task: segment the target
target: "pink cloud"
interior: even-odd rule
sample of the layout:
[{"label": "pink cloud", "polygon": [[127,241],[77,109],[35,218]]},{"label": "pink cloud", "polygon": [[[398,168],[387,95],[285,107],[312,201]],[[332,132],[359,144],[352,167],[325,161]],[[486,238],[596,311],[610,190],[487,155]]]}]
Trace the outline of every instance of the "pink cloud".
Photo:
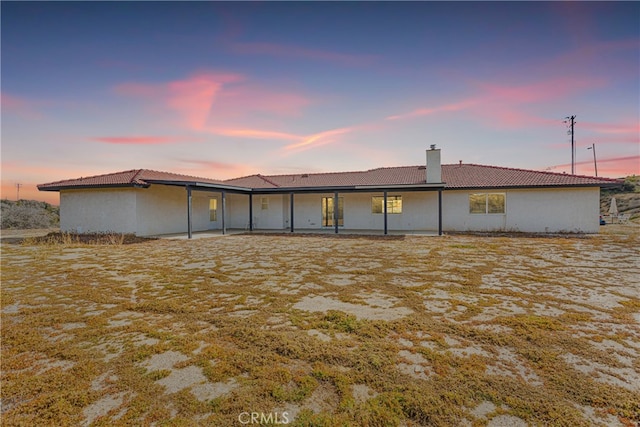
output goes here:
[{"label": "pink cloud", "polygon": [[41,113],[37,111],[37,106],[42,105],[43,101],[35,101],[22,97],[6,94],[8,93],[0,93],[0,103],[2,107],[2,112],[15,114],[22,117],[35,119],[42,117]]},{"label": "pink cloud", "polygon": [[169,107],[182,114],[190,128],[194,130],[203,130],[208,120],[211,109],[216,97],[217,93],[222,90],[223,85],[236,82],[243,78],[237,75],[221,75],[209,73],[193,75],[190,79],[170,82],[167,86],[169,94],[167,101]]},{"label": "pink cloud", "polygon": [[256,84],[245,84],[226,87],[220,93],[214,108],[214,115],[223,115],[223,117],[241,117],[248,112],[262,112],[277,116],[300,116],[304,107],[308,106],[311,102],[309,98],[299,93],[274,91]]},{"label": "pink cloud", "polygon": [[176,137],[148,136],[126,136],[122,137],[94,137],[90,139],[99,142],[111,144],[136,145],[151,145],[166,144],[178,142],[183,141],[184,139]]},{"label": "pink cloud", "polygon": [[316,147],[329,144],[337,141],[339,136],[354,131],[357,127],[345,127],[321,132],[306,136],[300,141],[283,147],[283,150],[287,151],[296,150],[305,150]]},{"label": "pink cloud", "polygon": [[591,130],[601,133],[610,134],[631,134],[640,135],[640,123],[604,123],[584,122],[580,122],[580,127]]},{"label": "pink cloud", "polygon": [[297,135],[288,133],[273,131],[253,129],[225,128],[210,128],[209,130],[213,133],[226,136],[239,137],[244,138],[267,139],[299,141],[304,137]]},{"label": "pink cloud", "polygon": [[273,130],[249,130],[241,123],[250,120],[255,123],[256,119],[251,116],[254,112],[274,117],[299,115],[302,109],[310,103],[309,97],[290,91],[274,91],[253,83],[248,83],[245,77],[238,74],[208,72],[194,74],[184,79],[157,84],[129,83],[118,85],[115,89],[117,93],[145,98],[156,110],[159,105],[167,117],[176,117],[180,126],[193,131],[244,137],[273,138],[280,136],[288,140],[294,140],[290,135]]},{"label": "pink cloud", "polygon": [[393,120],[406,119],[430,115],[442,112],[448,112],[465,110],[479,103],[481,99],[475,98],[470,98],[460,102],[427,108],[419,108],[410,112],[386,117],[385,120]]},{"label": "pink cloud", "polygon": [[[597,158],[598,174],[600,176],[619,177],[636,174],[640,174],[640,155],[630,156]],[[593,160],[575,162],[578,174],[593,175],[595,172]],[[571,164],[561,164],[548,167],[547,170],[567,169],[571,167]]]},{"label": "pink cloud", "polygon": [[433,106],[417,108],[412,111],[386,117],[387,120],[409,119],[441,113],[467,111],[489,123],[493,123],[503,127],[520,127],[530,125],[548,125],[556,122],[523,111],[524,107],[545,103],[586,90],[602,87],[605,83],[603,79],[580,78],[563,78],[561,79],[553,79],[522,85],[510,85],[490,83],[475,83],[476,94],[460,101]]},{"label": "pink cloud", "polygon": [[480,83],[476,85],[481,91],[481,96],[489,102],[501,102],[515,105],[542,102],[565,97],[568,95],[585,90],[603,87],[606,83],[604,79],[586,78],[555,78],[544,81],[523,85],[508,85],[489,83]]},{"label": "pink cloud", "polygon": [[195,159],[182,159],[181,162],[192,165],[192,167],[185,167],[177,169],[176,172],[185,174],[212,178],[221,180],[235,178],[259,172],[252,167],[246,164],[230,163],[211,161],[207,161]]},{"label": "pink cloud", "polygon": [[373,64],[377,59],[376,55],[358,54],[349,54],[327,51],[311,49],[293,45],[287,45],[263,42],[247,43],[236,42],[231,45],[231,50],[236,53],[245,54],[254,54],[307,59],[319,61],[324,61],[336,63],[349,66],[365,66]]}]

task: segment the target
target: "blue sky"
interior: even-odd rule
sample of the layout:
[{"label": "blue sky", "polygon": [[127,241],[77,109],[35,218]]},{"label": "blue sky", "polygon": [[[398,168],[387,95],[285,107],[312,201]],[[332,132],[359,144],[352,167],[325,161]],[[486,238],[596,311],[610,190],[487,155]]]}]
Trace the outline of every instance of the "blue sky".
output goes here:
[{"label": "blue sky", "polygon": [[640,173],[640,3],[636,2],[299,2],[179,2],[1,2],[2,17],[2,87],[2,197],[15,199],[15,183],[22,183],[21,197],[57,202],[57,194],[37,193],[37,183],[137,168],[147,168],[221,179],[256,173],[267,174],[359,170],[385,166],[424,164],[424,150],[434,143],[441,147],[443,163],[463,162],[570,173],[570,138],[562,118],[576,114],[576,174],[594,174],[592,151],[586,149],[596,143],[599,175],[614,177]]}]

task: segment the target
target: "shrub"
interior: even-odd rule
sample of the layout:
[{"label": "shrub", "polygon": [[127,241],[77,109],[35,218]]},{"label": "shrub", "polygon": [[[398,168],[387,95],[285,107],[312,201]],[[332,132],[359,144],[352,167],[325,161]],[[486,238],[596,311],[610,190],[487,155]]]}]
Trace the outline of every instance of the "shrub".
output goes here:
[{"label": "shrub", "polygon": [[1,225],[1,229],[21,229],[50,228],[59,226],[59,207],[51,205],[49,203],[30,200],[22,200],[16,201],[2,200],[0,205]]}]

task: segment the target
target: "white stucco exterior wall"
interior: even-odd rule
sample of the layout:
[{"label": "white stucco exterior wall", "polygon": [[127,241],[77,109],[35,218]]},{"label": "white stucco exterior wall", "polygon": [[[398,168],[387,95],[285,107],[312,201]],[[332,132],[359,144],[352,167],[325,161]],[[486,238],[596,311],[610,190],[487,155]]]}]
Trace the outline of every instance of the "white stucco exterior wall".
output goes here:
[{"label": "white stucco exterior wall", "polygon": [[[144,236],[175,233],[186,233],[188,228],[187,211],[187,192],[185,187],[155,184],[147,188],[137,189],[137,209],[138,235]],[[192,228],[193,232],[222,228],[222,197],[219,191],[192,190]],[[209,201],[212,197],[217,199],[217,221],[211,222],[209,214]],[[227,210],[226,224],[227,228],[233,227],[228,223],[231,219],[229,212],[234,210],[234,203],[230,199],[231,194],[226,194]]]},{"label": "white stucco exterior wall", "polygon": [[[288,204],[289,194],[279,195],[254,195],[253,200],[253,217],[254,229],[283,229],[289,226],[289,214],[287,213],[289,209],[289,202]],[[262,209],[262,199],[266,198],[266,209]]]},{"label": "white stucco exterior wall", "polygon": [[[388,192],[389,196],[402,196],[403,210],[401,214],[388,214],[388,230],[437,230],[438,225],[437,192]],[[340,228],[355,230],[384,230],[384,214],[372,214],[372,197],[383,197],[382,193],[342,193],[338,196],[343,198],[344,226]],[[294,228],[299,229],[317,229],[323,227],[322,216],[322,197],[334,198],[334,193],[319,193],[317,194],[295,194],[294,199]]]},{"label": "white stucco exterior wall", "polygon": [[100,232],[135,233],[137,229],[136,208],[136,190],[132,188],[120,189],[96,189],[62,190],[60,194],[60,227],[62,231],[82,233]]},{"label": "white stucco exterior wall", "polygon": [[[510,231],[533,232],[572,232],[595,233],[599,232],[599,202],[600,192],[598,187],[583,188],[545,189],[483,190],[449,191],[443,192],[443,230],[448,231]],[[506,214],[469,214],[469,195],[474,193],[506,193]]]},{"label": "white stucco exterior wall", "polygon": [[[443,192],[443,231],[511,231],[534,232],[574,232],[595,233],[599,232],[599,187],[584,188],[487,190],[448,190]],[[187,233],[187,193],[184,187],[155,184],[144,188],[62,190],[60,195],[61,227],[62,231],[85,232],[110,232],[133,233],[143,236],[173,233]],[[388,214],[388,231],[438,230],[438,207],[436,191],[399,192],[389,191],[388,196],[402,195],[403,205],[402,214]],[[268,229],[281,230],[290,228],[290,194],[285,194],[253,195],[253,213],[254,229]],[[384,230],[384,215],[372,213],[371,198],[383,193],[340,194],[344,199],[344,229],[359,230]],[[194,191],[192,193],[192,219],[193,231],[220,229],[222,225],[222,200],[220,191]],[[333,193],[295,194],[294,199],[294,229],[307,229],[322,228],[322,216],[321,201],[323,197],[333,197]],[[249,199],[248,195],[227,193],[225,224],[228,229],[248,229],[249,211]],[[506,214],[469,214],[469,195],[475,193],[495,193],[506,194]],[[212,197],[218,200],[218,221],[209,222],[209,201]],[[267,202],[262,210],[263,197]]]},{"label": "white stucco exterior wall", "polygon": [[[158,185],[153,184],[149,187],[136,189],[137,203],[137,209],[136,214],[138,225],[137,234],[143,236],[171,233],[183,232],[187,232],[187,194],[185,188],[172,186]],[[194,213],[198,211],[198,198],[195,193],[192,201]],[[193,219],[194,229],[199,222],[195,214]]]}]

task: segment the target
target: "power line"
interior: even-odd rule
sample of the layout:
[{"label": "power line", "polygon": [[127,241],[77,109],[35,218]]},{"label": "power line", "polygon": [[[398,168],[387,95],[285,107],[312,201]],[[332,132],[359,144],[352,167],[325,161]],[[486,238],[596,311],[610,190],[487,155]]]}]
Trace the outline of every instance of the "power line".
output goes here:
[{"label": "power line", "polygon": [[24,185],[20,183],[16,183],[15,185],[17,189],[17,194],[16,201],[19,201],[20,199],[19,194],[20,188]]}]

